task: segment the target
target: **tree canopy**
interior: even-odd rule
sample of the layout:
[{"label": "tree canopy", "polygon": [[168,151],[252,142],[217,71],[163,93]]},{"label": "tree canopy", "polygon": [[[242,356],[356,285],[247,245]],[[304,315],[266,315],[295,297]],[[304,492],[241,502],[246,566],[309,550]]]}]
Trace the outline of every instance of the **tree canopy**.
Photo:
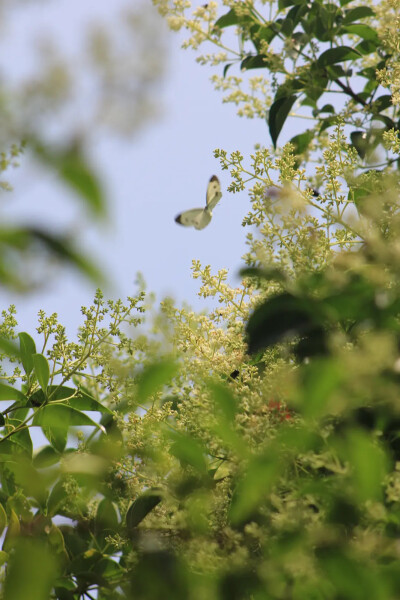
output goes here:
[{"label": "tree canopy", "polygon": [[[41,314],[36,332],[19,332],[14,307],[3,311],[0,329],[1,374],[0,387],[0,508],[2,597],[6,600],[34,599],[221,600],[357,600],[363,598],[394,600],[400,593],[400,404],[400,361],[399,58],[400,1],[374,3],[305,1],[301,0],[212,2],[193,9],[187,0],[153,0],[171,28],[189,32],[183,47],[206,51],[196,60],[219,69],[212,82],[238,107],[239,116],[260,119],[260,142],[248,158],[236,150],[215,149],[220,168],[231,173],[230,193],[247,189],[252,205],[242,224],[249,229],[238,288],[228,285],[226,272],[193,261],[192,276],[199,281],[199,296],[214,299],[214,309],[202,314],[165,299],[154,314],[144,291],[125,301],[106,301],[99,289],[92,306],[83,309],[83,322],[75,341],[69,341],[56,315]],[[70,184],[98,209],[102,192],[85,168],[76,166],[76,157],[63,153],[54,158]],[[39,428],[47,441],[41,448],[33,447],[31,428]],[[287,134],[294,118],[308,123],[295,137]],[[6,262],[8,244],[17,242],[8,232],[0,257]],[[51,251],[60,252],[57,238],[44,241]],[[47,158],[38,141],[29,140],[36,153]]]}]

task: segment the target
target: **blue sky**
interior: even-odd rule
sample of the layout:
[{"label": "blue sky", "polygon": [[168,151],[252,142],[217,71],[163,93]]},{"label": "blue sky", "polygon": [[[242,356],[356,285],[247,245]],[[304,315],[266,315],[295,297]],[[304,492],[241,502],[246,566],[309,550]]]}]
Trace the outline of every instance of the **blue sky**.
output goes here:
[{"label": "blue sky", "polygon": [[[198,282],[191,280],[190,269],[192,258],[199,259],[203,265],[211,264],[213,269],[228,268],[235,283],[245,248],[246,230],[240,224],[249,207],[249,200],[245,192],[233,195],[226,192],[230,174],[221,171],[213,153],[214,148],[223,148],[229,152],[238,149],[246,156],[252,152],[255,143],[271,144],[266,124],[259,120],[247,120],[237,117],[233,105],[223,105],[221,95],[214,91],[209,79],[212,71],[195,63],[195,53],[180,49],[181,36],[166,31],[160,21],[166,36],[166,43],[169,53],[163,81],[159,88],[161,115],[128,140],[102,134],[91,149],[92,159],[104,182],[109,204],[109,218],[105,224],[92,224],[88,218],[77,225],[84,245],[109,277],[112,283],[105,293],[110,297],[116,298],[134,294],[136,274],[139,270],[146,279],[148,290],[156,293],[159,300],[169,294],[179,303],[185,301],[198,309],[205,307],[204,302],[197,298]],[[23,161],[22,167],[11,177],[15,190],[2,211],[11,218],[45,223],[56,228],[75,217],[76,204],[70,193],[58,183],[54,175]],[[17,305],[20,327],[32,333],[38,310],[42,308],[49,313],[56,311],[72,336],[81,319],[80,307],[91,303],[94,289],[77,274],[66,269],[52,272],[47,286],[28,296],[18,298],[14,294],[1,292],[0,303],[2,309],[12,302]],[[67,1],[34,3],[14,22],[13,39],[14,69],[23,71],[29,56],[29,47],[21,43],[32,28],[49,28],[67,46],[72,48],[77,29],[81,23],[95,15],[110,18],[119,5],[130,4],[122,1],[100,5],[93,0],[74,6],[73,13]],[[207,182],[212,174],[219,176],[224,194],[208,227],[201,231],[181,227],[173,221],[179,211],[204,205]],[[287,131],[289,139],[295,131]]]}]

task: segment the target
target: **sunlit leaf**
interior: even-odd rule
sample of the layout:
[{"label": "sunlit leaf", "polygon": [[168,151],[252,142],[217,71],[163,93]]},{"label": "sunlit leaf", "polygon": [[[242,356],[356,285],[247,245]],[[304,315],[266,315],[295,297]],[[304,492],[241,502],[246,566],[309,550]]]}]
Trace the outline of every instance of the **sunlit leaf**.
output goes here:
[{"label": "sunlit leaf", "polygon": [[32,355],[33,360],[34,368],[37,379],[43,391],[46,393],[47,388],[50,376],[50,368],[47,360],[43,354],[37,354]]}]

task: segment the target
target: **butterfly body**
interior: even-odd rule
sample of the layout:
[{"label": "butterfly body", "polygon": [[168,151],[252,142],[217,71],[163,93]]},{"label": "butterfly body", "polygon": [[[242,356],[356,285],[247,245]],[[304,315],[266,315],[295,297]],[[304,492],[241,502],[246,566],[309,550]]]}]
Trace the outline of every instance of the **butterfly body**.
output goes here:
[{"label": "butterfly body", "polygon": [[206,196],[206,206],[203,208],[198,208],[185,211],[179,214],[175,219],[176,222],[184,226],[190,227],[191,226],[198,230],[204,229],[210,222],[212,217],[212,211],[222,197],[221,189],[219,181],[217,177],[214,174],[210,179],[208,184]]}]

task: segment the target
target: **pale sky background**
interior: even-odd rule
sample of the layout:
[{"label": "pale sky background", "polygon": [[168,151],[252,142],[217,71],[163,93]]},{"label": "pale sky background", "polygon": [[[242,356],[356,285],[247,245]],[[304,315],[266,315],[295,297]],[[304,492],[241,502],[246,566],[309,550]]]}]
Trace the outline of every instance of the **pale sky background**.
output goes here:
[{"label": "pale sky background", "polygon": [[[190,266],[193,258],[199,259],[203,265],[211,264],[214,272],[221,268],[229,268],[231,281],[237,284],[247,229],[240,225],[250,205],[246,192],[234,195],[225,191],[230,180],[228,172],[220,170],[219,163],[212,155],[216,147],[230,151],[238,149],[247,157],[253,150],[256,143],[271,145],[266,122],[239,118],[233,105],[222,104],[222,96],[214,91],[209,79],[214,70],[195,64],[195,52],[180,49],[182,36],[167,31],[160,18],[155,15],[166,37],[168,56],[163,82],[159,87],[159,101],[162,112],[158,119],[148,123],[141,132],[124,141],[102,133],[91,150],[94,165],[100,173],[108,195],[110,217],[106,224],[90,227],[87,221],[80,225],[86,247],[113,282],[106,292],[108,297],[116,298],[134,294],[136,274],[139,270],[146,279],[148,290],[156,293],[158,300],[169,294],[179,303],[185,301],[197,309],[205,308],[206,304],[196,294],[200,283],[191,278]],[[29,62],[29,37],[32,32],[48,30],[72,52],[80,28],[85,21],[101,17],[111,22],[119,7],[131,5],[128,0],[75,2],[70,0],[22,3],[0,33],[8,51],[0,62],[3,75],[22,72]],[[8,218],[57,226],[71,219],[77,204],[66,188],[58,183],[54,174],[39,169],[24,159],[21,166],[10,178],[16,190],[9,195],[3,195],[3,213]],[[0,291],[0,306],[3,310],[11,301],[17,305],[19,329],[33,333],[36,326],[36,314],[41,307],[48,313],[57,312],[72,337],[81,321],[80,306],[92,303],[94,287],[74,272],[64,269],[52,275],[47,287],[26,297]],[[175,215],[182,210],[204,206],[207,180],[215,173],[220,179],[224,196],[215,210],[211,224],[202,231],[181,227],[174,222]],[[292,118],[286,125],[284,139],[290,139],[296,132]]]}]

